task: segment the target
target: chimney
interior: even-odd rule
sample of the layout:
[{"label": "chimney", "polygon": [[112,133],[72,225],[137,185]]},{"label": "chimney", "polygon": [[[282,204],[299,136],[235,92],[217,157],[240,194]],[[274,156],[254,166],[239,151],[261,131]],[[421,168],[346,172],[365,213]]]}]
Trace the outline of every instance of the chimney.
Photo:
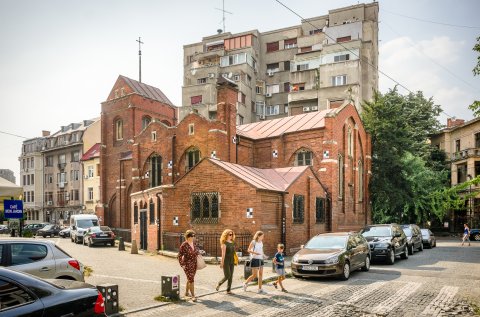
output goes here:
[{"label": "chimney", "polygon": [[452,118],[448,118],[447,121],[447,128],[451,128],[463,125],[465,122],[465,120],[463,119],[457,119],[454,117]]},{"label": "chimney", "polygon": [[42,130],[42,137],[45,137],[50,136],[50,131],[44,130]]},{"label": "chimney", "polygon": [[231,123],[233,118],[233,126],[237,125],[236,124],[236,103],[238,99],[238,90],[237,86],[234,82],[227,79],[222,76],[220,76],[217,81],[217,121],[225,123]]}]

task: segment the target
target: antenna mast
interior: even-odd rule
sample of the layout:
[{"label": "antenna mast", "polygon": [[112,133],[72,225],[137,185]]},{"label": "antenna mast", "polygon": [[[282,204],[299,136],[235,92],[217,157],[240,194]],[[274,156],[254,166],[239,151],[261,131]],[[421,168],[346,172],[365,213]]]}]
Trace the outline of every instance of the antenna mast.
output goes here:
[{"label": "antenna mast", "polygon": [[222,17],[223,29],[223,33],[227,32],[226,31],[225,23],[226,19],[225,17],[225,13],[232,14],[234,13],[225,10],[225,0],[222,0],[222,9],[216,8],[214,8],[220,11],[222,11]]},{"label": "antenna mast", "polygon": [[145,44],[141,41],[141,37],[139,37],[138,40],[136,40],[139,44],[139,82],[141,82],[141,54],[142,56],[141,51],[141,44]]}]

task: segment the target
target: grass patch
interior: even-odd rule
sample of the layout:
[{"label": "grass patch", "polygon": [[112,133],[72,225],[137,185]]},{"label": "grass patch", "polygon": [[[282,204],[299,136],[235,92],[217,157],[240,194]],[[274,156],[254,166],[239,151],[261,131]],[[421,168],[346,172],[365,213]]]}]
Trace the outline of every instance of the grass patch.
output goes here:
[{"label": "grass patch", "polygon": [[478,316],[480,316],[480,306],[476,305],[478,304],[471,303],[470,305],[473,310],[474,314]]},{"label": "grass patch", "polygon": [[166,297],[162,295],[157,295],[159,296],[154,297],[154,300],[160,302],[181,302],[185,300],[179,299],[174,299],[167,297]]},{"label": "grass patch", "polygon": [[121,305],[119,305],[119,312],[125,311],[125,307]]},{"label": "grass patch", "polygon": [[83,273],[84,277],[88,277],[91,276],[92,272],[93,274],[93,270],[90,266],[86,266],[85,264],[84,268],[84,272]]}]

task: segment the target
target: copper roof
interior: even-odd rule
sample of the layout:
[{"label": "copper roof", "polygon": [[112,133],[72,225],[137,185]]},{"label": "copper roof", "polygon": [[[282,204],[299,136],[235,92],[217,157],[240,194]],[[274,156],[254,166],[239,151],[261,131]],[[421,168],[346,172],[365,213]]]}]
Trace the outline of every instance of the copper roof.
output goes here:
[{"label": "copper roof", "polygon": [[240,165],[214,159],[207,159],[211,162],[229,172],[248,183],[259,189],[282,192],[286,191],[290,186],[305,170],[309,169],[309,166],[301,166],[280,168],[268,169],[262,169]]},{"label": "copper roof", "polygon": [[325,128],[325,116],[336,109],[325,110],[281,118],[237,126],[237,133],[238,135],[252,139],[260,139],[280,136],[280,135],[288,133],[313,129],[318,128]]},{"label": "copper roof", "polygon": [[81,161],[84,161],[92,159],[98,157],[100,157],[100,143],[97,143],[94,145],[82,156]]},{"label": "copper roof", "polygon": [[124,76],[120,75],[119,77],[123,79],[132,89],[136,93],[143,96],[169,105],[174,106],[173,104],[160,89],[140,82]]}]

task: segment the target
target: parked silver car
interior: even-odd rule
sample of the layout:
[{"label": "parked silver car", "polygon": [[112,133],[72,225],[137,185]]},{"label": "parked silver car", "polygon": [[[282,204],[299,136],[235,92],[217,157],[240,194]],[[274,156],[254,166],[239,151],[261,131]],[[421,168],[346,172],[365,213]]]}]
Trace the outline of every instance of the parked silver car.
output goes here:
[{"label": "parked silver car", "polygon": [[83,270],[83,266],[80,262],[73,258],[51,241],[45,240],[17,239],[2,239],[0,242],[0,266],[7,267],[12,270],[24,272],[46,279],[67,279],[80,281],[84,282]]}]

